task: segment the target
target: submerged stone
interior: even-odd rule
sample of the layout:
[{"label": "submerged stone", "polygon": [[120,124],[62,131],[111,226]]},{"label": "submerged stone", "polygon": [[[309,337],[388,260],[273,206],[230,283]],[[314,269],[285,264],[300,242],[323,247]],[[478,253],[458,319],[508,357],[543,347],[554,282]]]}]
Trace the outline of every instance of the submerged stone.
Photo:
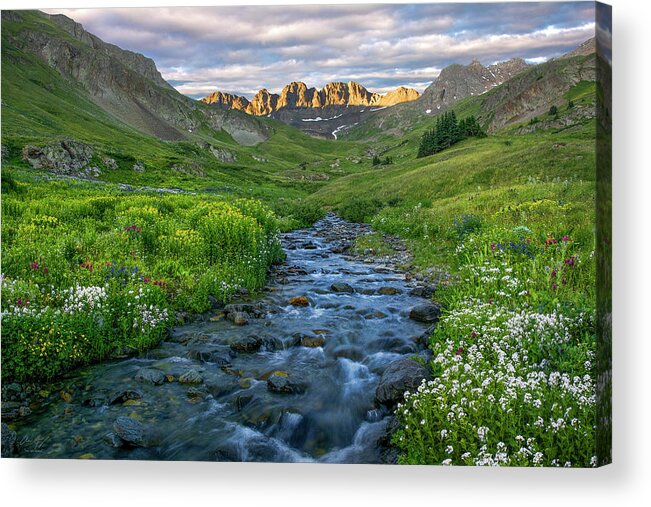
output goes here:
[{"label": "submerged stone", "polygon": [[310,303],[309,299],[305,296],[296,296],[298,297],[294,297],[289,300],[289,304],[294,306],[301,307],[306,307],[310,305]]},{"label": "submerged stone", "polygon": [[135,376],[135,380],[140,382],[153,384],[154,385],[162,385],[165,380],[165,374],[160,370],[153,368],[143,368],[137,372]]}]

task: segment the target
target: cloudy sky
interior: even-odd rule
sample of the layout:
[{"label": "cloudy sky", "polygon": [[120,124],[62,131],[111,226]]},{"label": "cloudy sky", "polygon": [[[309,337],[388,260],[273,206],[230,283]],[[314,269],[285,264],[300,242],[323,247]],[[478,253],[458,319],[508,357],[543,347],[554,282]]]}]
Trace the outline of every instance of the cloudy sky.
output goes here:
[{"label": "cloudy sky", "polygon": [[486,65],[514,57],[521,57],[532,63],[539,63],[568,51],[595,34],[593,2],[547,2],[542,3],[452,4],[381,4],[200,7],[165,8],[47,9],[49,13],[62,13],[83,24],[86,29],[106,41],[153,58],[164,78],[184,94],[198,99],[216,90],[252,97],[261,87],[277,93],[290,81],[301,81],[319,88],[332,81],[357,81],[373,91],[384,92],[402,85],[422,90],[450,63],[466,64],[475,58]]}]

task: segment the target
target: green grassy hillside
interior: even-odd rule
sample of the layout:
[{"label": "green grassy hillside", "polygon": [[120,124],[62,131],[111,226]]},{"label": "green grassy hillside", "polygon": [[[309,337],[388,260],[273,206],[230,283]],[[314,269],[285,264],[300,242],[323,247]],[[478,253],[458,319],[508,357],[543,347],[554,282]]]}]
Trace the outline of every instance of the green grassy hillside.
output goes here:
[{"label": "green grassy hillside", "polygon": [[412,240],[420,253],[418,260],[425,265],[449,261],[453,254],[448,233],[453,230],[454,221],[464,214],[476,214],[488,220],[502,208],[546,200],[567,203],[560,218],[563,223],[575,223],[575,227],[587,241],[591,236],[594,217],[595,172],[594,120],[569,132],[540,131],[525,135],[498,134],[484,139],[468,139],[438,154],[420,159],[411,158],[416,150],[415,140],[387,152],[400,162],[387,166],[382,166],[342,178],[315,192],[309,199],[318,204],[339,210],[344,216],[371,221],[380,230],[397,234]]},{"label": "green grassy hillside", "polygon": [[[333,177],[356,170],[357,166],[345,158],[363,154],[363,147],[350,143],[341,143],[311,138],[281,123],[261,118],[270,133],[268,141],[256,146],[240,146],[225,130],[216,130],[203,123],[183,141],[163,141],[127,125],[97,105],[81,85],[61,74],[35,55],[16,46],[14,37],[23,30],[32,30],[80,44],[49,20],[35,13],[23,12],[21,22],[2,21],[2,127],[3,167],[15,170],[32,170],[22,159],[22,151],[25,145],[43,146],[56,140],[70,138],[93,145],[96,156],[92,163],[103,171],[100,180],[160,187],[178,187],[197,190],[216,189],[240,194],[298,196],[308,193]],[[226,150],[236,160],[224,163],[214,156],[209,147]],[[190,166],[204,177],[172,170],[176,166]],[[101,159],[106,156],[117,161],[118,169],[106,169]],[[144,166],[145,172],[131,170],[136,160]]]}]

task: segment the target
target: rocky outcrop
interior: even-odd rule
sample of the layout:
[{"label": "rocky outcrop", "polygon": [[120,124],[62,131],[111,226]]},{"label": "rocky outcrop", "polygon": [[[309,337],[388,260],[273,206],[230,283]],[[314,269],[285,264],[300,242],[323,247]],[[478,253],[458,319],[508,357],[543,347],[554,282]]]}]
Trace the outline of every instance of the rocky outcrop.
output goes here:
[{"label": "rocky outcrop", "polygon": [[27,145],[23,148],[22,154],[23,160],[27,161],[33,168],[46,170],[58,174],[73,176],[96,176],[101,173],[100,169],[96,167],[89,167],[94,155],[94,151],[91,146],[74,140],[69,139],[51,143],[42,147]]},{"label": "rocky outcrop", "polygon": [[277,94],[271,94],[267,89],[262,89],[255,95],[246,110],[247,113],[257,116],[267,115],[273,112],[277,109],[277,104],[279,97]]},{"label": "rocky outcrop", "polygon": [[231,150],[224,148],[219,148],[210,146],[210,151],[219,161],[227,163],[231,163],[237,161],[237,154]]},{"label": "rocky outcrop", "polygon": [[299,108],[322,107],[323,104],[320,93],[314,88],[308,88],[306,84],[302,82],[293,82],[284,87],[279,96],[276,109],[287,108]]},{"label": "rocky outcrop", "polygon": [[402,86],[384,95],[371,92],[359,83],[351,81],[347,83],[339,82],[328,83],[323,89],[309,88],[304,82],[293,82],[285,86],[279,94],[270,93],[267,89],[260,90],[250,102],[245,98],[217,91],[200,100],[207,104],[219,106],[224,108],[241,110],[251,115],[258,116],[268,115],[281,110],[303,108],[317,109],[332,106],[363,106],[367,107],[376,106],[390,106],[400,103],[415,100],[419,97],[419,92]]}]

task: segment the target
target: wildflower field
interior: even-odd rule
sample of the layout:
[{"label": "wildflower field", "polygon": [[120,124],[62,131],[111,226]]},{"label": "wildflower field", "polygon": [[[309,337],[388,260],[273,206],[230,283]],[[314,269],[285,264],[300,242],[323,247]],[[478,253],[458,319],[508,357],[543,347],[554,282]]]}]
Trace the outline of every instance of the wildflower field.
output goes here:
[{"label": "wildflower field", "polygon": [[[587,124],[571,133],[542,132],[525,138],[506,134],[463,143],[439,154],[398,165],[384,172],[381,180],[375,175],[355,175],[343,178],[313,195],[314,201],[334,204],[342,215],[370,222],[378,233],[398,235],[408,242],[420,269],[444,267],[452,276],[451,283],[439,286],[433,298],[442,304],[442,317],[430,340],[432,378],[410,393],[396,411],[401,428],[392,439],[400,451],[400,463],[415,464],[530,466],[595,466],[596,382],[595,197],[594,124]],[[405,147],[394,149],[396,159]]]},{"label": "wildflower field", "polygon": [[408,394],[396,412],[404,427],[395,437],[395,442],[403,451],[402,461],[406,463],[537,466],[596,466],[594,454],[595,395],[594,259],[589,245],[580,245],[568,234],[551,235],[522,226],[493,226],[460,235],[457,253],[459,260],[458,281],[441,292],[439,297],[446,307],[444,317],[431,338],[433,379],[422,383],[416,392]]},{"label": "wildflower field", "polygon": [[3,379],[23,381],[47,380],[76,366],[127,352],[143,350],[158,341],[175,318],[175,311],[200,312],[208,310],[213,300],[226,301],[241,288],[256,290],[263,286],[269,265],[282,257],[275,215],[258,201],[240,199],[224,200],[207,196],[125,193],[75,182],[51,181],[45,183],[13,181],[10,175],[3,174],[2,223],[2,335]]}]

